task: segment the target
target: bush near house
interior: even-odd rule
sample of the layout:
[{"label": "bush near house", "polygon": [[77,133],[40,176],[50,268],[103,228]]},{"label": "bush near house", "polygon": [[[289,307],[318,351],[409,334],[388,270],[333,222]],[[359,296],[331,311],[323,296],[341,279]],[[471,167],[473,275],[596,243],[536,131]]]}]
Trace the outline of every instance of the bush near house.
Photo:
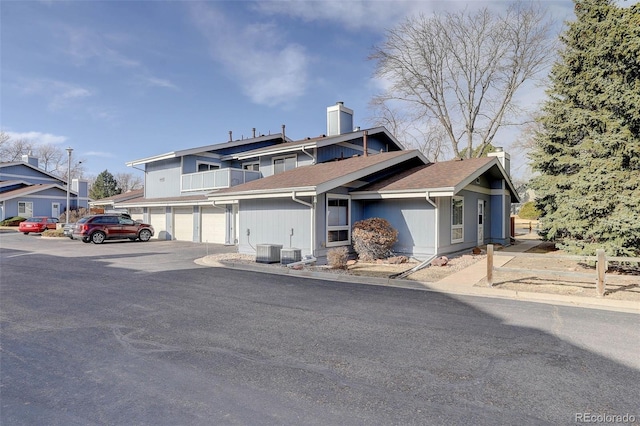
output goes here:
[{"label": "bush near house", "polygon": [[519,218],[529,220],[537,220],[542,213],[535,207],[535,202],[529,201],[522,206],[518,214]]},{"label": "bush near house", "polygon": [[8,218],[0,222],[0,226],[18,226],[21,222],[26,220],[26,218],[17,216],[18,217],[14,217]]},{"label": "bush near house", "polygon": [[349,252],[346,246],[341,246],[328,250],[327,255],[327,261],[330,266],[335,269],[346,269],[349,256]]},{"label": "bush near house", "polygon": [[391,253],[391,247],[397,242],[398,232],[390,224],[388,221],[382,218],[370,218],[355,223],[353,229],[352,236],[353,246],[360,259],[365,262],[388,257]]}]

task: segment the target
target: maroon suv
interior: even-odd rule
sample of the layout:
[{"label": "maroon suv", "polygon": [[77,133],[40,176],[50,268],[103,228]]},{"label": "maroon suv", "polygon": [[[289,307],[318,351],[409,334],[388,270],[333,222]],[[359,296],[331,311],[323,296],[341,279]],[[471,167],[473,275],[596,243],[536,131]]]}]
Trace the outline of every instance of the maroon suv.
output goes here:
[{"label": "maroon suv", "polygon": [[82,218],[77,222],[73,230],[73,239],[80,239],[86,243],[92,242],[99,245],[108,239],[125,239],[147,241],[154,235],[154,228],[150,225],[135,221],[126,216],[112,215],[103,214],[105,215],[95,215]]}]

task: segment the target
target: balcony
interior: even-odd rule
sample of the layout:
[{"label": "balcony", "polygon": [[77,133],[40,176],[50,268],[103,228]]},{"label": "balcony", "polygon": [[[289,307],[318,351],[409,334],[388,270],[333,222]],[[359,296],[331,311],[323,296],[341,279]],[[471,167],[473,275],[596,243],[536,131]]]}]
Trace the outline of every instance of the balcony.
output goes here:
[{"label": "balcony", "polygon": [[181,192],[202,191],[213,190],[226,188],[238,185],[258,179],[262,177],[261,173],[257,171],[229,168],[220,169],[181,175]]}]

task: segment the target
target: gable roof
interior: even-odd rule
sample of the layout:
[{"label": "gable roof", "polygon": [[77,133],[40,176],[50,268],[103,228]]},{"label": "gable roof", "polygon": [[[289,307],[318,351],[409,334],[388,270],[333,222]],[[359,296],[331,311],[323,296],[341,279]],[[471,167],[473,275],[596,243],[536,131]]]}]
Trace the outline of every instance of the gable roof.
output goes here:
[{"label": "gable roof", "polygon": [[[260,136],[259,137],[243,139],[221,143],[203,146],[170,152],[127,162],[126,165],[130,167],[167,159],[178,158],[183,156],[204,153],[211,153],[212,151],[216,151],[254,143],[258,143],[278,139],[282,140],[284,134],[280,133]],[[286,142],[291,142],[291,139],[285,137]]]},{"label": "gable roof", "polygon": [[[35,184],[13,190],[0,193],[0,201],[4,201],[27,196],[53,188],[55,188],[66,193],[66,188],[56,184]],[[77,196],[77,192],[70,190],[70,194]]]},{"label": "gable roof", "polygon": [[49,177],[50,177],[63,184],[66,184],[66,181],[58,176],[55,175],[31,164],[23,161],[16,161],[14,162],[4,162],[0,163],[0,169],[7,168],[13,166],[22,166],[27,167]]},{"label": "gable roof", "polygon": [[461,159],[432,163],[412,168],[385,179],[365,186],[351,193],[354,198],[368,198],[374,194],[396,195],[414,193],[418,192],[422,194],[429,192],[446,196],[455,195],[476,179],[485,173],[489,173],[493,178],[506,180],[507,188],[511,192],[511,196],[518,201],[518,195],[510,179],[497,158],[493,157],[482,157],[462,160]]},{"label": "gable roof", "polygon": [[[230,159],[241,160],[264,155],[272,155],[322,147],[341,143],[363,138],[364,132],[368,132],[368,136],[381,135],[394,145],[400,150],[404,149],[400,142],[392,135],[389,132],[384,126],[351,132],[333,136],[327,136],[323,135],[318,137],[283,143],[271,146],[237,153],[224,156],[223,160]],[[375,154],[371,150],[370,154]]]},{"label": "gable roof", "polygon": [[381,153],[373,155],[354,157],[339,161],[333,161],[301,167],[236,186],[210,193],[208,198],[214,201],[231,200],[243,198],[272,197],[288,197],[294,193],[298,195],[316,195],[337,187],[356,181],[366,176],[383,170],[406,161],[418,159],[422,163],[428,162],[418,150]]}]

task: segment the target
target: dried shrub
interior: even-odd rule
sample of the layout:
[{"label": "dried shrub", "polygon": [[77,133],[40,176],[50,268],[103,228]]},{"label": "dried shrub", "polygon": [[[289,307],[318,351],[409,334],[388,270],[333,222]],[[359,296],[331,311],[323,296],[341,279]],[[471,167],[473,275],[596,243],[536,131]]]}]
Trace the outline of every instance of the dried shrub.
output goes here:
[{"label": "dried shrub", "polygon": [[370,218],[355,223],[352,234],[353,246],[359,257],[363,261],[368,262],[388,257],[391,253],[391,248],[397,241],[398,232],[392,227],[388,221],[382,218]]},{"label": "dried shrub", "polygon": [[328,249],[327,256],[327,261],[330,266],[335,269],[346,269],[349,255],[349,250],[344,246]]}]

